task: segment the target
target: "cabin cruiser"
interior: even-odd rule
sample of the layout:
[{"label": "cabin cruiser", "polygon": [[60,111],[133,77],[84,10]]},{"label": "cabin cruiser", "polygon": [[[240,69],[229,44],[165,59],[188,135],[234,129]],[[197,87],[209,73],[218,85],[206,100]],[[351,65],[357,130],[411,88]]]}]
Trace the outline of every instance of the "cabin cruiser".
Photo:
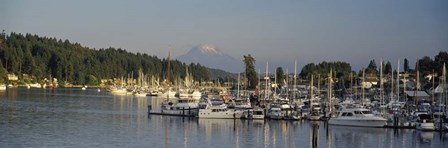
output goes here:
[{"label": "cabin cruiser", "polygon": [[311,107],[308,117],[308,119],[314,121],[320,120],[321,116],[322,116],[321,113],[321,108],[319,103],[317,102],[313,102],[311,103]]},{"label": "cabin cruiser", "polygon": [[352,126],[369,127],[382,127],[386,125],[387,119],[384,118],[379,116],[375,116],[370,110],[356,106],[341,106],[341,108],[337,113],[337,117],[329,119],[328,123],[334,125]]},{"label": "cabin cruiser", "polygon": [[415,126],[417,130],[430,131],[435,130],[435,125],[431,115],[421,112],[416,112],[416,114],[414,116],[414,120]]},{"label": "cabin cruiser", "polygon": [[241,110],[229,109],[226,104],[222,103],[223,104],[212,103],[212,101],[207,98],[206,97],[207,102],[205,105],[202,103],[201,102],[201,107],[199,110],[198,116],[200,119],[205,118],[224,119],[234,119],[241,118],[243,113],[243,111]]},{"label": "cabin cruiser", "polygon": [[193,116],[197,116],[198,114],[199,104],[198,106],[198,101],[193,99],[187,98],[177,98],[176,102],[174,103],[171,101],[165,100],[167,101],[162,102],[162,108],[161,112],[164,113],[172,115],[178,115]]},{"label": "cabin cruiser", "polygon": [[241,117],[241,118],[246,119],[258,119],[263,120],[265,117],[264,110],[261,108],[256,108],[254,109],[249,109],[244,111]]},{"label": "cabin cruiser", "polygon": [[435,130],[435,126],[434,121],[432,117],[432,115],[430,115],[430,104],[428,103],[421,103],[418,107],[416,111],[413,112],[413,117],[412,121],[413,121],[415,126],[417,130]]}]

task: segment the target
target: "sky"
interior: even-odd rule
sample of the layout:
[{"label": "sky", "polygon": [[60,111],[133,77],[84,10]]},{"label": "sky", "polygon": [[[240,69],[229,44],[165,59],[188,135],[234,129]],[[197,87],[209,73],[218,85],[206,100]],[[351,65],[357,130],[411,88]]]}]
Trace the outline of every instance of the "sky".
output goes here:
[{"label": "sky", "polygon": [[[256,69],[264,72],[267,61],[271,69],[282,66],[284,70],[294,71],[294,61],[297,60],[299,72],[301,67],[309,63],[319,63],[323,61],[344,61],[350,63],[355,71],[367,66],[372,59],[378,62],[382,59],[391,62],[394,69],[396,69],[398,60],[408,59],[411,63],[415,63],[416,59],[425,56],[433,57],[441,51],[448,51],[448,0],[442,0],[284,0],[278,1],[266,0],[82,0],[0,0],[0,30],[19,33],[28,33],[77,42],[84,46],[97,49],[111,47],[127,49],[127,51],[145,53],[163,58],[167,56],[167,49],[171,49],[171,56],[176,57],[187,53],[192,47],[202,44],[212,44],[225,53],[242,60],[243,55],[251,54],[256,59]],[[243,61],[240,66],[244,67]]]}]

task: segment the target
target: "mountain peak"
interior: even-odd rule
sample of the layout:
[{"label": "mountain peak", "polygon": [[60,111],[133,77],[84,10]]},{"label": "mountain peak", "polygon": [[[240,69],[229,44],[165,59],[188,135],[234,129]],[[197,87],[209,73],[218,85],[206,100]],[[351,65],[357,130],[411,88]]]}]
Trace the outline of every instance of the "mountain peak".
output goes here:
[{"label": "mountain peak", "polygon": [[199,52],[203,54],[210,54],[223,55],[223,54],[216,46],[209,44],[202,44],[200,45],[199,45],[195,47],[191,50],[189,51],[192,52],[194,51]]},{"label": "mountain peak", "polygon": [[209,44],[202,44],[192,48],[192,49],[185,54],[178,57],[176,58],[179,60],[188,63],[199,63],[210,68],[215,68],[224,70],[232,72],[236,72],[241,71],[242,65],[242,61],[236,59],[219,50],[216,46]]}]

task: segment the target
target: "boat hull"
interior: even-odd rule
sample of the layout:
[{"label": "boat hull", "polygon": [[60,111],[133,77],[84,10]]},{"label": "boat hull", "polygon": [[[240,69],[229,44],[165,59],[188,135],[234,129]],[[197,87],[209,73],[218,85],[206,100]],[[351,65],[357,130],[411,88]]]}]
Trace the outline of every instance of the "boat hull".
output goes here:
[{"label": "boat hull", "polygon": [[435,130],[435,126],[434,123],[417,123],[416,125],[416,129],[418,130],[427,131],[431,131]]},{"label": "boat hull", "polygon": [[199,112],[198,117],[202,119],[237,119],[241,118],[242,114],[242,112],[240,111],[229,111],[231,110],[224,112],[219,112],[203,111],[199,110]]}]

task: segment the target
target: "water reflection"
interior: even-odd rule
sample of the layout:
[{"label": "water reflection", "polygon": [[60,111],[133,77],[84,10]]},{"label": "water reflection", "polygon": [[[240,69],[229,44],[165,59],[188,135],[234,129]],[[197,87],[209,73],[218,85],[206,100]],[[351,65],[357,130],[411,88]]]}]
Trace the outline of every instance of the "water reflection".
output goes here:
[{"label": "water reflection", "polygon": [[310,124],[311,128],[310,129],[310,133],[312,133],[310,139],[310,147],[313,148],[318,148],[319,134],[319,126],[320,122],[318,121],[311,121]]},{"label": "water reflection", "polygon": [[358,127],[330,126],[323,122],[297,121],[265,120],[202,119],[182,117],[152,116],[147,116],[147,106],[152,105],[154,110],[160,110],[159,105],[165,99],[147,97],[137,98],[129,95],[119,96],[113,96],[104,91],[99,92],[95,90],[59,89],[50,90],[44,89],[10,89],[0,93],[0,147],[28,147],[32,145],[38,147],[60,147],[64,146],[81,147],[224,147],[355,147],[365,147],[369,148],[378,147],[447,147],[448,135],[435,132],[423,132],[412,130],[398,130],[378,128],[362,128]]}]

